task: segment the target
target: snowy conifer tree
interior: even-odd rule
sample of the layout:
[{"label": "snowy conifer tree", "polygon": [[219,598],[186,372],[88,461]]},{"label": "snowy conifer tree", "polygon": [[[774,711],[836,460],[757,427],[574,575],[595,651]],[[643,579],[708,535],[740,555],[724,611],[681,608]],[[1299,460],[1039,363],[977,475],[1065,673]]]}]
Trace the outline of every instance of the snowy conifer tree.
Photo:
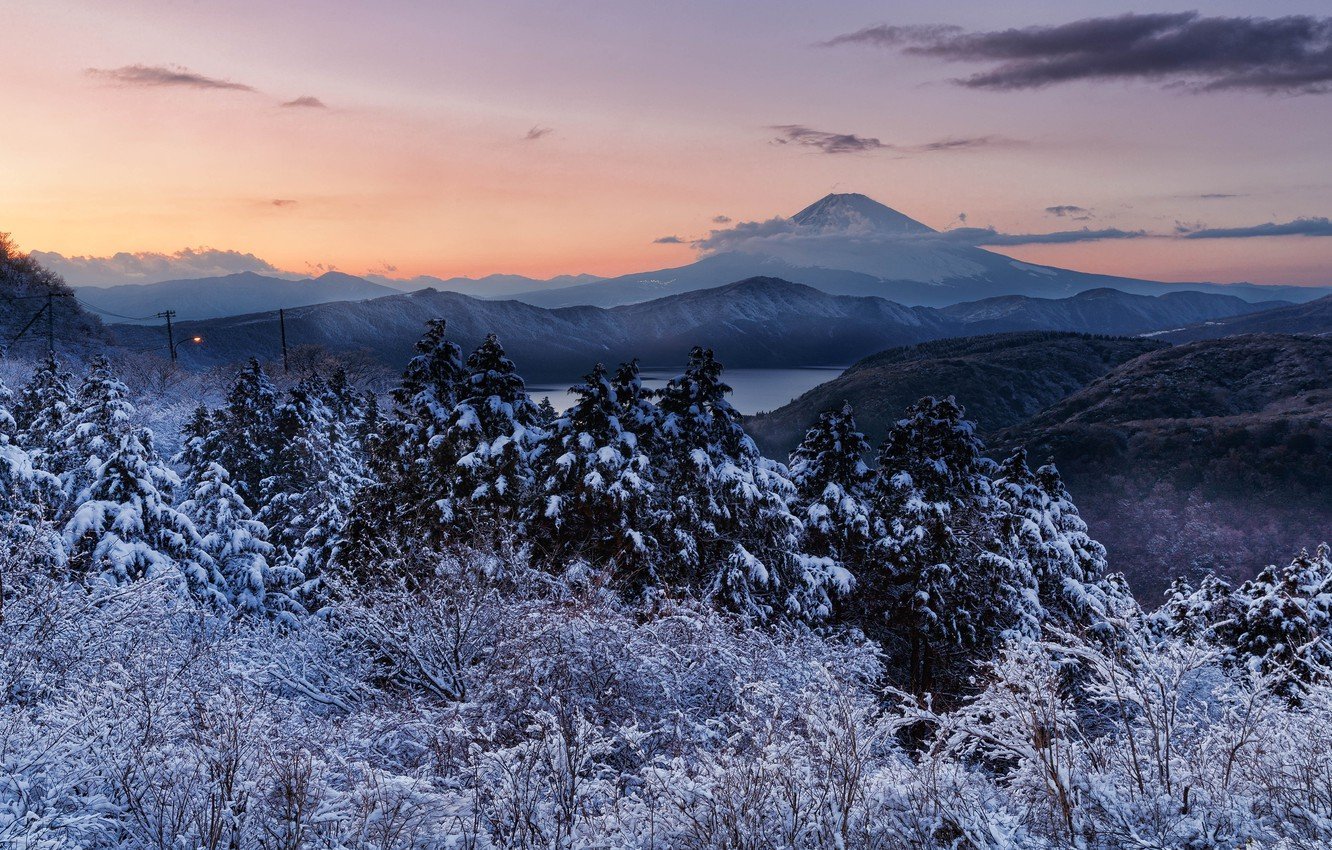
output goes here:
[{"label": "snowy conifer tree", "polygon": [[449,494],[439,501],[440,516],[457,541],[471,541],[478,533],[486,538],[519,530],[513,527],[535,482],[531,466],[543,435],[536,423],[539,411],[527,394],[524,383],[493,333],[467,359],[468,376],[460,392],[460,399],[448,417],[446,431],[438,438],[435,460],[442,470],[453,469],[447,481]]},{"label": "snowy conifer tree", "polygon": [[1000,502],[993,497],[989,475],[995,465],[981,455],[982,446],[955,400],[927,397],[912,405],[891,430],[881,448],[875,502],[884,533],[876,545],[885,566],[865,576],[860,603],[867,632],[875,634],[886,625],[891,654],[907,662],[904,679],[914,693],[927,693],[968,667],[969,655],[988,651],[1006,631],[1018,625],[1030,601],[1029,582],[1014,562],[1002,554]]},{"label": "snowy conifer tree", "polygon": [[278,394],[256,358],[251,358],[236,376],[229,391],[225,405],[215,414],[216,428],[209,440],[211,447],[208,460],[216,462],[230,474],[232,485],[249,505],[260,505],[264,497],[263,482],[268,475],[277,449],[274,423]]},{"label": "snowy conifer tree", "polygon": [[264,501],[257,518],[271,530],[279,552],[279,560],[299,571],[302,577],[293,594],[297,600],[306,605],[317,598],[321,588],[323,570],[331,558],[356,491],[366,483],[362,468],[344,429],[325,402],[327,385],[316,377],[307,377],[290,390],[287,401],[278,408],[272,423],[276,447],[268,476],[262,482]]},{"label": "snowy conifer tree", "polygon": [[269,565],[275,548],[268,542],[269,529],[256,519],[237,491],[230,485],[228,473],[217,463],[209,463],[199,474],[189,500],[182,504],[181,509],[193,522],[201,538],[201,547],[211,560],[213,582],[218,597],[243,614],[273,616],[289,622],[302,609],[287,596],[287,590],[299,584],[302,575],[293,568]]},{"label": "snowy conifer tree", "polygon": [[1055,467],[1048,464],[1033,474],[1027,463],[1025,451],[1020,449],[1001,464],[995,486],[996,495],[1004,501],[1007,517],[1004,530],[1008,555],[1024,570],[1022,577],[1030,580],[1032,597],[1024,613],[1026,633],[1037,635],[1044,620],[1051,618],[1063,628],[1094,624],[1106,616],[1105,600],[1097,582],[1106,570],[1105,548],[1091,539]]},{"label": "snowy conifer tree", "polygon": [[552,422],[540,472],[539,496],[533,501],[525,527],[535,546],[558,567],[579,559],[595,567],[608,567],[623,587],[639,588],[652,580],[656,545],[648,458],[638,450],[637,437],[623,427],[619,420],[620,406],[603,364],[598,364],[572,391],[579,400],[562,416]]},{"label": "snowy conifer tree", "polygon": [[27,547],[43,563],[56,566],[64,560],[64,548],[58,536],[51,532],[48,522],[62,497],[60,482],[55,476],[39,467],[33,454],[19,445],[17,438],[17,424],[8,406],[13,394],[0,382],[0,538],[10,547]]},{"label": "snowy conifer tree", "polygon": [[[217,601],[218,577],[189,518],[171,507],[172,488],[180,481],[155,452],[151,431],[125,424],[99,436],[98,443],[107,450],[107,457],[94,466],[89,462],[90,481],[74,497],[74,507],[64,532],[70,567],[77,575],[114,585],[160,576],[183,580],[186,587],[202,599]],[[79,413],[90,421],[113,421],[121,414],[84,408]],[[102,402],[128,407],[127,403],[103,396]]]},{"label": "snowy conifer tree", "polygon": [[851,405],[845,403],[840,409],[827,411],[808,429],[802,442],[790,455],[790,473],[797,492],[798,515],[804,524],[807,551],[834,559],[854,575],[861,572],[866,563],[873,532],[872,509],[869,502],[873,477],[864,459],[870,448],[863,434],[857,429]]},{"label": "snowy conifer tree", "polygon": [[81,384],[72,409],[56,435],[47,468],[60,476],[68,505],[81,500],[81,494],[100,473],[101,467],[112,454],[122,448],[122,438],[131,430],[134,408],[128,399],[129,389],[115,377],[106,358],[99,356],[91,361],[89,371]]},{"label": "snowy conifer tree", "polygon": [[422,338],[415,345],[416,354],[405,368],[400,384],[391,392],[392,410],[381,418],[377,405],[367,407],[367,416],[361,425],[361,445],[367,455],[370,481],[358,492],[335,557],[342,566],[364,578],[381,573],[385,567],[422,554],[422,542],[437,543],[443,532],[437,505],[449,496],[454,463],[445,450],[444,435],[467,374],[463,366],[461,348],[446,338],[446,321],[431,319]]},{"label": "snowy conifer tree", "polygon": [[59,454],[59,437],[75,406],[74,393],[71,386],[72,376],[61,367],[54,354],[49,354],[41,362],[28,383],[23,387],[13,405],[12,412],[15,423],[14,442],[34,453],[34,459],[51,471]]},{"label": "snowy conifer tree", "polygon": [[1314,681],[1325,681],[1332,673],[1332,564],[1325,544],[1312,555],[1304,551],[1285,567],[1270,566],[1237,590],[1235,619],[1218,627],[1223,642],[1234,647],[1236,661],[1260,672],[1278,676],[1276,691],[1297,703],[1304,687]]},{"label": "snowy conifer tree", "polygon": [[652,460],[660,465],[661,507],[670,517],[669,527],[662,537],[664,578],[720,600],[754,619],[764,619],[778,611],[797,618],[816,620],[831,612],[830,594],[850,589],[850,575],[830,559],[810,555],[801,549],[802,525],[789,509],[796,493],[784,467],[762,458],[727,399],[730,389],[721,379],[722,366],[708,349],[693,348],[686,371],[670,381],[660,394],[661,422],[659,452]]}]

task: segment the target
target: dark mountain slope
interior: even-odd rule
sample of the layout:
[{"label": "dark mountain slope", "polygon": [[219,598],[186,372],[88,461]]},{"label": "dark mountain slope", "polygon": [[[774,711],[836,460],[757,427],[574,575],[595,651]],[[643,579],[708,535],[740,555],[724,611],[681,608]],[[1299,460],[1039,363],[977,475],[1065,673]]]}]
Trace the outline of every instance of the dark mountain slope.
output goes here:
[{"label": "dark mountain slope", "polygon": [[977,333],[1025,329],[1063,330],[1108,334],[1138,334],[1161,328],[1165,317],[1187,324],[1223,319],[1285,305],[1281,302],[1255,304],[1233,296],[1187,291],[1173,291],[1155,296],[1132,294],[1111,289],[1093,289],[1062,299],[1030,298],[1019,296],[1006,296],[950,306],[939,310],[943,315],[966,323]]},{"label": "dark mountain slope", "polygon": [[1332,537],[1332,339],[1278,335],[1247,335],[1185,344],[1147,354],[1127,363],[1030,419],[997,435],[997,451],[1024,444],[1035,460],[1054,459],[1098,538],[1109,547],[1115,568],[1128,572],[1136,587],[1149,594],[1159,592],[1173,575],[1213,568],[1243,577],[1297,549]]},{"label": "dark mountain slope", "polygon": [[769,455],[783,458],[798,444],[809,424],[822,412],[848,401],[853,405],[859,425],[876,446],[909,404],[926,395],[953,395],[966,407],[968,415],[983,432],[992,432],[1017,423],[1074,392],[1110,370],[1164,344],[1142,339],[1103,337],[1065,333],[1025,332],[936,341],[885,351],[859,361],[839,377],[821,385],[776,411],[749,418],[745,426]]},{"label": "dark mountain slope", "polygon": [[1160,338],[1175,342],[1209,339],[1248,333],[1276,333],[1327,336],[1332,335],[1332,295],[1311,302],[1279,307],[1258,313],[1212,320],[1166,333],[1160,334]]}]

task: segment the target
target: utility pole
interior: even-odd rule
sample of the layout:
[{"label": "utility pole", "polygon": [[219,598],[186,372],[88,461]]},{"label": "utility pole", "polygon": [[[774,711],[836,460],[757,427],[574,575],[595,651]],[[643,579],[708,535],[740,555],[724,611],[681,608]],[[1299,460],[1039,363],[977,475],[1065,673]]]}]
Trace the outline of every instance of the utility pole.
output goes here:
[{"label": "utility pole", "polygon": [[284,373],[289,373],[288,353],[285,326],[285,314],[283,309],[279,307],[279,317],[280,335],[283,359]]},{"label": "utility pole", "polygon": [[54,357],[54,317],[53,302],[54,294],[48,291],[46,307],[47,317],[48,355]]},{"label": "utility pole", "polygon": [[172,324],[172,319],[177,313],[173,310],[166,310],[156,314],[156,317],[165,319],[168,338],[170,360],[174,363],[177,359],[177,353],[174,338]]}]

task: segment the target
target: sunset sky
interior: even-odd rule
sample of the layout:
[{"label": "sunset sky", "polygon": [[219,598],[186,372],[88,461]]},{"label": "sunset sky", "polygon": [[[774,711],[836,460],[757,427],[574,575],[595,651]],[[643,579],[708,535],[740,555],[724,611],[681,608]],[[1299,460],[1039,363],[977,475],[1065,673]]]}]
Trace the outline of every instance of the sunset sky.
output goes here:
[{"label": "sunset sky", "polygon": [[[698,255],[688,243],[730,223],[788,215],[831,191],[862,192],[938,229],[962,225],[1024,235],[1080,230],[1120,231],[1132,237],[992,248],[1023,259],[1084,270],[1166,279],[1332,284],[1332,30],[1326,1],[1208,2],[1197,17],[1163,18],[1153,35],[1179,48],[1164,62],[1150,48],[1100,56],[1118,16],[1182,14],[1198,3],[1022,2],[528,2],[81,2],[0,0],[0,72],[5,84],[5,130],[0,135],[0,225],[26,250],[92,257],[208,248],[249,254],[280,270],[419,275],[620,273],[688,263]],[[1056,28],[1089,19],[1090,25],[1053,34],[1085,40],[1070,52],[1078,67],[1022,64],[1000,32],[1012,28]],[[1189,232],[1233,228],[1234,238],[1181,238]]]}]

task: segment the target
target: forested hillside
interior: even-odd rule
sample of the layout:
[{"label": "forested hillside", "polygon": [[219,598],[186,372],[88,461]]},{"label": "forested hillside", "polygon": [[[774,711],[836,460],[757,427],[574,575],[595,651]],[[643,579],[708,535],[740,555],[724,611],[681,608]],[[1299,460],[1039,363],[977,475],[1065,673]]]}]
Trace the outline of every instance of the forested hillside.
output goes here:
[{"label": "forested hillside", "polygon": [[858,421],[872,439],[882,439],[907,405],[918,398],[932,393],[956,396],[983,434],[1014,425],[1059,401],[1119,365],[1142,354],[1163,347],[1162,343],[1144,339],[1103,337],[1068,333],[1026,332],[941,340],[886,350],[856,362],[840,376],[822,384],[779,409],[747,418],[746,426],[764,450],[779,457],[795,447],[808,423],[821,412],[848,402],[856,409]]},{"label": "forested hillside", "polygon": [[1215,570],[1235,578],[1253,575],[1286,547],[1318,545],[1332,526],[1332,339],[1280,335],[1250,335],[1178,345],[1133,360],[1025,422],[995,436],[999,446],[1026,446],[1034,457],[1053,459],[1066,475],[1095,530],[1141,594],[1158,594],[1171,576]]}]

